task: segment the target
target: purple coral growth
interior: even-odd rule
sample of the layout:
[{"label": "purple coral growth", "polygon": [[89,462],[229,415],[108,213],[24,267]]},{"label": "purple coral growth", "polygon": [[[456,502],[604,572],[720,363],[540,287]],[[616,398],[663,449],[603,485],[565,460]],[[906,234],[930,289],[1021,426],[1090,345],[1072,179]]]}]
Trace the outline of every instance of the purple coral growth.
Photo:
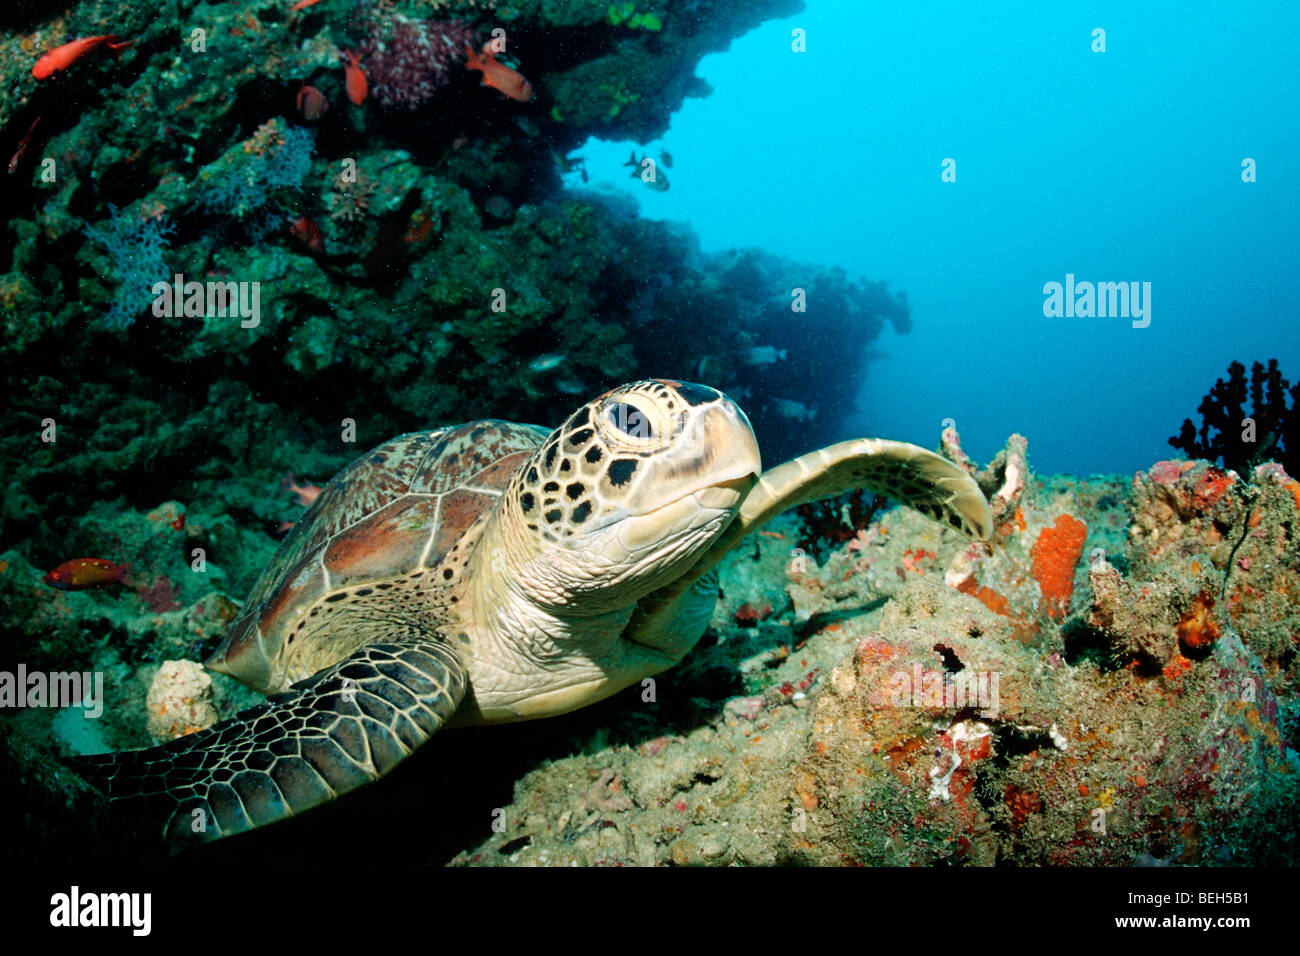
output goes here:
[{"label": "purple coral growth", "polygon": [[477,33],[470,23],[460,20],[421,20],[408,18],[400,14],[383,15],[372,7],[365,16],[361,26],[366,36],[357,49],[373,97],[384,107],[398,107],[413,110],[429,101],[437,90],[449,82],[453,69],[465,61],[465,47],[477,45]]}]

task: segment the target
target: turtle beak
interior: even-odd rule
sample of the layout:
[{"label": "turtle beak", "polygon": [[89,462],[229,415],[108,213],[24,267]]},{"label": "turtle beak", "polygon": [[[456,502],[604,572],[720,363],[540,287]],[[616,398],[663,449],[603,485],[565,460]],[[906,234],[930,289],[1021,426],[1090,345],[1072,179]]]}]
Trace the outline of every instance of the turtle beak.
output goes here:
[{"label": "turtle beak", "polygon": [[696,447],[709,449],[714,457],[708,464],[707,484],[694,492],[697,502],[705,508],[731,510],[736,508],[756,482],[761,472],[761,455],[751,426],[746,416],[734,403],[725,398],[705,408],[693,424]]},{"label": "turtle beak", "polygon": [[761,455],[750,421],[736,404],[724,396],[721,400],[705,409],[694,424],[703,447],[717,450],[713,471],[715,479],[711,484],[716,487],[729,485],[738,481],[748,481],[742,491],[747,491],[762,472]]},{"label": "turtle beak", "polygon": [[748,420],[736,405],[716,392],[717,398],[693,409],[681,433],[673,439],[673,445],[658,458],[653,478],[648,480],[643,508],[631,513],[637,515],[659,510],[669,504],[693,497],[699,506],[719,510],[734,510],[761,474],[761,459],[756,438]]},{"label": "turtle beak", "polygon": [[696,499],[701,507],[719,510],[735,510],[756,482],[758,477],[756,473],[749,473],[742,477],[712,484],[696,493]]}]

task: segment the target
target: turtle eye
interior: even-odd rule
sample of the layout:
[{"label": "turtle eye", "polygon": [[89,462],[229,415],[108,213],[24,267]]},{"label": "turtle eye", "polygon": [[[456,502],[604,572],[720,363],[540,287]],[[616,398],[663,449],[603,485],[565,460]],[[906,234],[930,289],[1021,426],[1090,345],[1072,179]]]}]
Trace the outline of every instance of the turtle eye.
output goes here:
[{"label": "turtle eye", "polygon": [[621,432],[630,436],[643,439],[649,439],[654,437],[652,428],[648,416],[637,407],[626,403],[618,402],[608,406],[606,410],[606,416],[610,423]]}]

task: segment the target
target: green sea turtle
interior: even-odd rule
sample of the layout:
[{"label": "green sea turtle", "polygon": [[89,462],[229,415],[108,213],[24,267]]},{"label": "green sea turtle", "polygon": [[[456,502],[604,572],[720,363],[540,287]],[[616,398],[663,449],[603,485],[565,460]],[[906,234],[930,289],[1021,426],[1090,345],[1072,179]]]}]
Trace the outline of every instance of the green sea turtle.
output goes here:
[{"label": "green sea turtle", "polygon": [[841,442],[762,472],[756,439],[744,413],[724,393],[699,385],[653,379],[613,389],[581,407],[556,430],[489,420],[400,436],[371,450],[334,477],[293,530],[255,586],[243,612],[206,664],[270,695],[265,704],[161,747],[75,759],[79,770],[113,799],[144,798],[147,812],[173,841],[212,840],[295,815],[383,776],[444,725],[505,722],[562,714],[606,697],[676,664],[702,636],[716,602],[718,561],[747,534],[792,505],[862,487],[891,496],[972,537],[987,538],[993,525],[985,496],[962,468],[918,446],[873,438]]}]

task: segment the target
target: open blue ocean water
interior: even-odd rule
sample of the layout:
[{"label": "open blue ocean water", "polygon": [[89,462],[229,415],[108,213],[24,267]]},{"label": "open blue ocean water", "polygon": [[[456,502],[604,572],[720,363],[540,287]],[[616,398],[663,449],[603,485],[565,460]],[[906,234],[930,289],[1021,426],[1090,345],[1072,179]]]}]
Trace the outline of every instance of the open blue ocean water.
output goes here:
[{"label": "open blue ocean water", "polygon": [[[907,293],[914,327],[904,335],[888,331],[874,343],[849,430],[933,444],[944,418],[955,419],[969,453],[987,460],[1013,430],[1028,435],[1033,466],[1044,472],[1123,473],[1175,454],[1166,441],[1189,416],[1230,362],[1277,361],[1292,382],[1300,375],[1300,111],[1296,98],[1300,85],[1300,5],[1293,3],[931,3],[922,5],[810,0],[804,13],[760,26],[699,66],[713,93],[688,101],[650,151],[668,149],[673,160],[671,190],[650,192],[621,166],[636,143],[589,141],[581,152],[592,188],[626,191],[638,198],[643,216],[689,222],[707,252],[751,245],[810,264],[833,265]],[[1150,292],[1144,317],[1046,316],[1044,286],[1074,283],[1131,283]]]}]

